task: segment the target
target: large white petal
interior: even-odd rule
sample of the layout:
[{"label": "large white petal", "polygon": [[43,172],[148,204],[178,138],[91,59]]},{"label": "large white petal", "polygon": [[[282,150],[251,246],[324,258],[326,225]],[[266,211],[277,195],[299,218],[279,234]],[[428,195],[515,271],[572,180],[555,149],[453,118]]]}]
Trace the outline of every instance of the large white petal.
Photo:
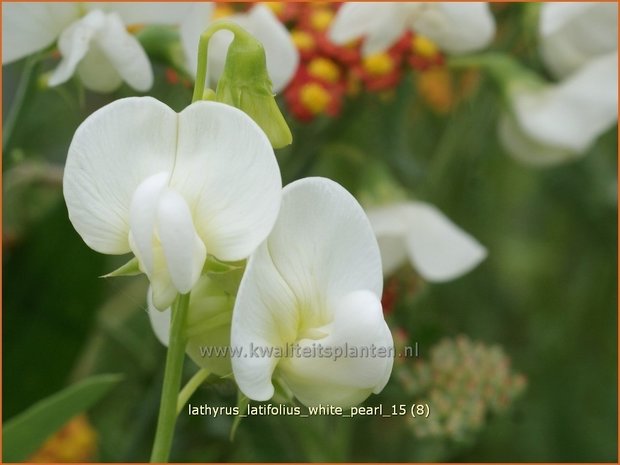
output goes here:
[{"label": "large white petal", "polygon": [[254,121],[241,111],[233,107],[219,103],[201,101],[191,105],[180,113],[178,126],[177,161],[170,186],[183,195],[192,210],[195,226],[209,253],[222,260],[231,261],[247,258],[268,235],[277,217],[281,195],[281,181],[279,169],[273,150],[266,136]]},{"label": "large white petal", "polygon": [[367,214],[378,242],[381,254],[382,266],[384,276],[388,276],[396,270],[408,260],[408,254],[405,239],[409,227],[407,221],[400,215],[399,211],[392,208],[378,207],[367,209]]},{"label": "large white petal", "polygon": [[112,92],[122,85],[123,80],[112,64],[96,42],[93,41],[90,45],[88,51],[79,63],[77,67],[77,73],[84,87],[95,92],[104,93],[108,93]]},{"label": "large white petal", "polygon": [[[348,407],[358,404],[372,392],[379,393],[388,381],[393,362],[394,348],[391,333],[384,320],[381,304],[378,297],[372,292],[363,290],[347,294],[335,306],[333,322],[326,329],[328,336],[320,340],[304,339],[299,342],[300,356],[290,357],[282,361],[280,367],[283,378],[299,400],[305,405],[330,404]],[[304,356],[304,350],[308,351],[308,356]]]},{"label": "large white petal", "polygon": [[154,305],[152,299],[152,291],[150,288],[147,292],[147,303],[149,320],[154,333],[156,337],[166,348],[169,344],[171,325],[171,309],[169,308],[163,311],[158,310]]},{"label": "large white petal", "polygon": [[7,2],[2,4],[2,64],[10,63],[51,45],[60,35],[62,31],[78,18],[80,6],[75,3],[35,3]]},{"label": "large white petal", "polygon": [[487,2],[474,2],[436,3],[429,2],[423,12],[417,16],[413,23],[414,30],[430,38],[444,51],[451,53],[464,53],[482,49],[490,43],[495,33],[495,23]]},{"label": "large white petal", "polygon": [[578,152],[585,151],[596,137],[612,126],[617,121],[617,52],[592,60],[585,66],[558,85],[535,88],[514,87],[511,95],[513,111],[518,122],[524,132],[531,138],[544,145],[554,146],[567,150]]},{"label": "large white petal", "polygon": [[129,252],[129,209],[133,195],[138,185],[151,175],[163,172],[172,172],[175,161],[177,114],[163,103],[148,97],[118,100],[100,109],[87,118],[76,131],[69,149],[63,183],[63,188],[70,219],[76,230],[90,247],[102,253],[120,254]]},{"label": "large white petal", "polygon": [[86,5],[88,9],[101,9],[105,11],[112,11],[118,13],[126,25],[143,24],[163,24],[178,25],[189,14],[194,3],[188,2],[96,2],[90,3],[89,1]]},{"label": "large white petal", "polygon": [[55,86],[65,82],[72,77],[78,65],[88,52],[93,40],[100,30],[104,27],[106,19],[104,13],[100,11],[92,11],[63,31],[58,42],[58,47],[63,59],[53,72],[49,79],[49,86]]},{"label": "large white petal", "polygon": [[128,33],[119,16],[115,13],[108,13],[105,18],[105,24],[95,37],[95,41],[103,53],[116,71],[127,84],[138,91],[147,91],[153,85],[153,75],[150,63],[146,53],[136,38]]},{"label": "large white petal", "polygon": [[582,66],[592,58],[609,53],[617,49],[617,36],[618,32],[617,19],[618,12],[616,3],[585,3],[581,2],[569,3],[561,2],[559,3],[544,3],[541,8],[540,22],[541,52],[546,65],[556,77],[563,77],[567,76]]},{"label": "large white petal", "polygon": [[[367,218],[356,200],[338,184],[323,178],[307,178],[288,185],[283,191],[282,204],[277,222],[267,240],[250,259],[240,287],[234,312],[231,338],[233,346],[280,346],[285,343],[292,343],[299,338],[319,338],[327,335],[319,329],[334,320],[334,309],[345,295],[363,288],[378,297],[383,291],[379,250]],[[273,393],[271,375],[277,361],[273,358],[233,358],[233,371],[243,393],[254,399],[267,400]]]}]

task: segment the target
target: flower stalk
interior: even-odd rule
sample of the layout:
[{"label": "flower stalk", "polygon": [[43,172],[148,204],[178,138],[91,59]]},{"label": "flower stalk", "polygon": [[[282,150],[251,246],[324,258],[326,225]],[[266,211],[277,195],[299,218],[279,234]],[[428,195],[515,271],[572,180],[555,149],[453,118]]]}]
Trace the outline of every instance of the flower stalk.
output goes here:
[{"label": "flower stalk", "polygon": [[186,346],[185,322],[189,306],[189,293],[178,295],[172,308],[172,321],[169,345],[167,355],[159,414],[155,439],[150,462],[167,462],[169,458],[177,415],[177,399],[181,383],[181,378]]}]

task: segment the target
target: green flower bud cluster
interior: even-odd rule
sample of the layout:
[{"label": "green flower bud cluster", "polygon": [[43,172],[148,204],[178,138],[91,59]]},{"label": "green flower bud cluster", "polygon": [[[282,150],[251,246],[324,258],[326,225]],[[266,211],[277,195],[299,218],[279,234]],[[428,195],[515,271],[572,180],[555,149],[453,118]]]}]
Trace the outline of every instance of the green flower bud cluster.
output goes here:
[{"label": "green flower bud cluster", "polygon": [[456,442],[469,442],[475,433],[481,429],[490,415],[503,413],[524,390],[526,386],[525,376],[512,372],[509,359],[500,346],[487,346],[479,342],[475,342],[463,335],[453,339],[444,339],[431,349],[429,361],[417,361],[412,365],[402,366],[397,376],[406,391],[412,396],[415,403],[428,404],[430,413],[427,418],[417,417],[408,419],[412,431],[416,437],[423,438],[431,437],[449,439]]}]

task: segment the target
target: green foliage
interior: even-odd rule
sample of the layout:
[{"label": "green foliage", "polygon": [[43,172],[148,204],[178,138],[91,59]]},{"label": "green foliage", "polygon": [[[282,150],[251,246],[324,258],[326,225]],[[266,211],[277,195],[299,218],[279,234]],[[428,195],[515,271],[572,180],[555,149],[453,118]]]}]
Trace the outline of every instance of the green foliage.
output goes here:
[{"label": "green foliage", "polygon": [[56,431],[74,416],[86,410],[98,401],[122,379],[117,375],[97,375],[69,387],[64,390],[38,402],[20,414],[3,425],[3,461],[8,462],[24,461],[40,447],[44,440]]}]

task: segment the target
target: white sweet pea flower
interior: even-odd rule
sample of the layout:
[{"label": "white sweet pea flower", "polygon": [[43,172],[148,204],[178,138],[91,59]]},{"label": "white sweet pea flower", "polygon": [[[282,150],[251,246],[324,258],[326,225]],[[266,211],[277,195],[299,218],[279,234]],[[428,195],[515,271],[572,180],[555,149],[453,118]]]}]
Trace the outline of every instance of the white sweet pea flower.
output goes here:
[{"label": "white sweet pea flower", "polygon": [[70,219],[76,230],[92,249],[105,254],[122,254],[133,252],[151,282],[154,306],[162,310],[170,306],[177,293],[188,293],[198,280],[208,253],[224,261],[234,261],[246,258],[266,237],[275,221],[279,207],[281,183],[279,169],[269,141],[257,125],[241,111],[221,103],[198,101],[178,114],[156,99],[144,97],[117,100],[92,114],[77,129],[69,149],[65,171],[63,188]]},{"label": "white sweet pea flower", "polygon": [[407,30],[412,30],[427,37],[436,43],[443,51],[454,54],[470,52],[484,48],[491,42],[495,33],[495,22],[486,2],[376,2],[352,3],[343,3],[329,31],[330,40],[338,44],[343,44],[362,37],[366,38],[362,46],[363,55],[368,55],[383,52],[396,42]]},{"label": "white sweet pea flower", "polygon": [[[345,407],[357,404],[373,393],[379,393],[388,381],[393,363],[393,343],[391,334],[384,320],[380,300],[382,289],[381,261],[378,246],[367,218],[357,201],[337,183],[324,178],[307,178],[292,183],[283,189],[282,206],[276,224],[267,239],[250,258],[238,292],[232,319],[231,343],[234,350],[243,350],[243,355],[232,355],[233,374],[241,391],[252,400],[265,401],[274,395],[272,376],[276,375],[304,405],[328,403]],[[377,350],[376,356],[335,356],[346,349]]]},{"label": "white sweet pea flower", "polygon": [[582,156],[600,135],[617,124],[617,112],[618,60],[617,51],[591,60],[576,72],[558,84],[534,84],[526,81],[510,83],[509,96],[512,112],[504,114],[500,121],[499,134],[503,144],[514,157],[527,163],[544,166],[555,164]]},{"label": "white sweet pea flower", "polygon": [[389,275],[408,261],[420,274],[425,279],[432,282],[442,282],[454,279],[470,271],[486,258],[488,252],[480,243],[453,223],[435,207],[429,204],[415,201],[368,209],[367,213],[377,238],[381,252],[384,275]]},{"label": "white sweet pea flower", "polygon": [[[287,30],[268,7],[259,4],[254,6],[247,13],[238,13],[225,18],[239,25],[251,34],[263,44],[265,51],[267,67],[273,86],[273,91],[277,93],[283,89],[292,78],[298,66],[299,60],[299,54]],[[181,26],[181,39],[191,76],[196,74],[197,67],[197,55],[200,36],[213,21],[214,3],[196,3],[188,14]],[[209,82],[213,84],[218,80],[224,68],[228,48],[233,38],[233,33],[229,31],[220,31],[214,35],[210,41],[208,54],[209,58],[208,65]]]},{"label": "white sweet pea flower", "polygon": [[603,3],[589,2],[561,2],[559,3],[543,3],[541,7],[539,27],[541,54],[548,69],[558,78],[566,77],[583,66],[590,60],[617,50],[618,28],[617,24],[618,8],[616,2]]},{"label": "white sweet pea flower", "polygon": [[57,41],[62,60],[49,78],[49,86],[55,86],[63,83],[77,73],[87,89],[99,92],[111,92],[120,86],[123,81],[138,91],[147,91],[153,84],[153,74],[147,55],[136,38],[127,31],[127,25],[137,23],[170,23],[174,20],[178,21],[183,10],[182,6],[171,4],[150,5],[135,3],[120,4],[40,3],[12,3],[3,4],[3,64],[10,63],[50,46]]}]

